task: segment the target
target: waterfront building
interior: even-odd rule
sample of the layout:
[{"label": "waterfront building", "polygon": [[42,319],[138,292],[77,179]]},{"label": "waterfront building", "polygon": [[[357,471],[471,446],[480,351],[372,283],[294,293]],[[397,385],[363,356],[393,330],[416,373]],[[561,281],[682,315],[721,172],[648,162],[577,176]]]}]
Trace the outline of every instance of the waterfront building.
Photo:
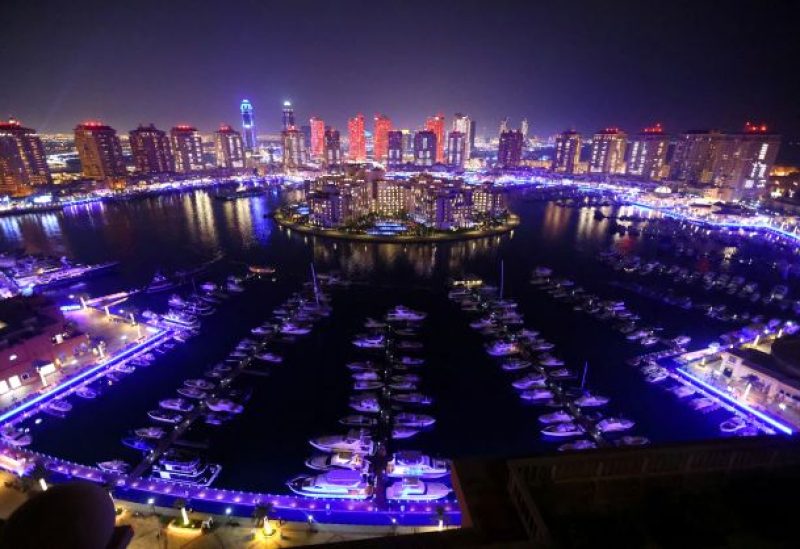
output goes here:
[{"label": "waterfront building", "polygon": [[578,164],[580,160],[580,156],[582,141],[581,135],[577,132],[573,130],[567,130],[557,136],[555,142],[555,148],[553,160],[551,166],[552,170],[559,173],[573,174],[577,172]]},{"label": "waterfront building", "polygon": [[328,169],[339,167],[342,163],[342,157],[339,131],[329,127],[327,127],[324,132],[323,141],[323,162]]},{"label": "waterfront building", "polygon": [[444,126],[445,120],[443,114],[440,113],[427,119],[425,125],[425,129],[434,133],[436,137],[435,150],[435,163],[445,163],[445,158],[444,154],[445,136]]},{"label": "waterfront building", "polygon": [[300,167],[304,164],[303,159],[303,133],[297,129],[293,128],[282,130],[283,164],[284,168],[289,169],[296,169]]},{"label": "waterfront building", "polygon": [[284,130],[295,129],[295,120],[293,107],[291,101],[284,101],[283,105],[282,118],[282,129]]},{"label": "waterfront building", "polygon": [[254,112],[253,107],[249,100],[245,99],[241,102],[240,109],[242,120],[242,134],[244,147],[245,151],[251,153],[257,150],[258,146],[256,135],[256,130],[254,118]]},{"label": "waterfront building", "polygon": [[371,211],[377,215],[398,218],[407,212],[408,208],[408,186],[404,181],[396,180],[392,180],[378,179],[372,183],[372,198]]},{"label": "waterfront building", "polygon": [[780,136],[769,132],[766,125],[755,125],[748,122],[743,132],[726,135],[715,164],[713,182],[720,190],[720,198],[727,200],[757,200],[765,194],[771,168],[774,164],[780,145]]},{"label": "waterfront building", "polygon": [[387,165],[391,168],[395,168],[404,164],[404,135],[402,131],[398,130],[388,131],[387,138]]},{"label": "waterfront building", "polygon": [[501,133],[498,145],[498,166],[505,168],[511,168],[519,166],[521,161],[523,144],[523,136],[521,131],[517,130],[510,130]]},{"label": "waterfront building", "polygon": [[627,175],[653,181],[662,179],[666,176],[667,165],[666,160],[669,141],[660,123],[654,126],[646,128],[640,133],[632,137],[629,146],[629,156],[626,167]]},{"label": "waterfront building", "polygon": [[428,130],[420,130],[414,136],[414,162],[417,166],[426,167],[432,166],[435,163],[437,147],[437,137],[434,131]]},{"label": "waterfront building", "polygon": [[230,169],[244,168],[245,164],[243,140],[240,133],[228,125],[223,124],[215,133],[215,141],[216,163],[218,167]]},{"label": "waterfront building", "polygon": [[522,143],[523,151],[527,149],[528,143],[529,127],[529,123],[527,118],[522,118],[520,125],[520,131],[522,134]]},{"label": "waterfront building", "polygon": [[201,136],[195,127],[188,125],[180,125],[173,127],[170,131],[170,140],[175,163],[175,170],[180,173],[189,173],[199,171],[204,168],[203,155],[203,144]]},{"label": "waterfront building", "polygon": [[509,131],[509,127],[510,121],[509,117],[504,117],[501,121],[499,127],[498,136],[502,135],[505,132]]},{"label": "waterfront building", "polygon": [[310,156],[310,151],[309,151],[311,140],[311,125],[301,125],[300,128],[300,132],[302,136],[302,144],[301,157],[304,164],[306,163]]},{"label": "waterfront building", "polygon": [[323,158],[325,145],[325,132],[326,130],[324,122],[320,117],[312,117],[309,122],[310,126],[310,154],[313,159],[318,160]]},{"label": "waterfront building", "polygon": [[379,162],[387,162],[388,154],[388,134],[392,129],[392,122],[390,118],[383,114],[375,115],[374,122],[374,127],[373,138],[374,142],[373,149],[373,158]]},{"label": "waterfront building", "polygon": [[14,196],[30,195],[36,185],[46,185],[52,182],[49,169],[47,165],[45,151],[41,140],[35,130],[24,127],[16,120],[12,118],[6,122],[0,124],[0,194],[6,194]]},{"label": "waterfront building", "polygon": [[724,135],[716,130],[692,130],[681,135],[677,142],[670,167],[670,178],[675,180],[693,184],[711,184],[713,180],[715,165],[724,140]]},{"label": "waterfront building", "polygon": [[80,124],[74,129],[75,139],[75,146],[80,157],[83,176],[90,179],[99,180],[110,180],[125,176],[126,172],[121,144],[115,129],[98,121],[88,121]]},{"label": "waterfront building", "polygon": [[625,170],[625,161],[626,139],[625,133],[617,128],[605,128],[594,135],[592,143],[591,152],[589,162],[589,173],[594,174],[622,174]]},{"label": "waterfront building", "polygon": [[455,113],[452,126],[452,131],[460,132],[466,137],[464,156],[465,160],[469,160],[472,156],[472,152],[475,146],[475,136],[476,126],[473,120],[467,115],[460,113]]},{"label": "waterfront building", "polygon": [[175,163],[169,140],[165,132],[156,128],[153,123],[147,126],[141,125],[129,132],[129,140],[135,168],[139,174],[148,175],[171,173],[175,172]]},{"label": "waterfront building", "polygon": [[466,158],[466,148],[467,140],[465,134],[459,131],[451,131],[448,136],[447,159],[448,166],[459,169],[463,169]]},{"label": "waterfront building", "polygon": [[348,135],[349,141],[348,160],[352,162],[362,162],[366,161],[366,156],[365,120],[363,114],[359,113],[348,120]]},{"label": "waterfront building", "polygon": [[473,209],[476,214],[481,214],[492,217],[498,216],[506,212],[508,208],[505,190],[496,186],[491,182],[484,182],[472,190],[472,199]]}]

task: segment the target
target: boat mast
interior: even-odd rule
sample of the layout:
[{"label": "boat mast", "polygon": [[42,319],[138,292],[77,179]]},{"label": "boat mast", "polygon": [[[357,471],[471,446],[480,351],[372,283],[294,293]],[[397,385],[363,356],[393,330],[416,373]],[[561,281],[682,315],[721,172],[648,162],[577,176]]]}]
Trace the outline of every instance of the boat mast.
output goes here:
[{"label": "boat mast", "polygon": [[499,299],[501,300],[503,299],[504,289],[504,262],[505,261],[501,260],[500,267],[500,284]]},{"label": "boat mast", "polygon": [[584,388],[586,379],[588,372],[588,361],[586,361],[584,365],[584,369],[582,377],[581,388],[582,389]]},{"label": "boat mast", "polygon": [[319,295],[316,275],[314,265],[312,261],[310,264],[311,271],[313,287],[314,291],[315,299],[317,306],[319,306]]}]

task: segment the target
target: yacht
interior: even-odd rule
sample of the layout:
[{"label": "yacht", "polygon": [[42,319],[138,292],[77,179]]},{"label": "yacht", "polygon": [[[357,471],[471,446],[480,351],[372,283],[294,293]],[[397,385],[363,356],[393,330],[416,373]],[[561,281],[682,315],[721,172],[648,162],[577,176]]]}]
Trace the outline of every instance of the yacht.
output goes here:
[{"label": "yacht", "polygon": [[433,400],[430,396],[424,395],[420,393],[401,393],[392,396],[392,400],[400,403],[404,403],[422,405],[427,405],[432,404]]},{"label": "yacht", "polygon": [[490,345],[487,345],[487,351],[490,356],[499,357],[509,356],[517,354],[521,351],[515,342],[501,341],[494,342]]},{"label": "yacht", "polygon": [[85,399],[95,399],[98,395],[97,391],[88,386],[84,386],[79,388],[75,392],[76,396]]},{"label": "yacht", "polygon": [[205,282],[200,285],[200,289],[207,293],[211,293],[215,292],[218,288],[217,284],[209,281]]},{"label": "yacht", "polygon": [[362,429],[352,429],[345,435],[335,435],[319,437],[309,440],[310,444],[320,450],[327,452],[333,452],[346,451],[368,455],[374,454],[375,448],[375,444],[368,432]]},{"label": "yacht", "polygon": [[531,366],[531,362],[519,359],[513,359],[502,362],[501,368],[505,371],[515,371],[528,368]]},{"label": "yacht", "polygon": [[405,356],[400,357],[400,364],[406,366],[420,366],[424,364],[424,359],[415,357]]},{"label": "yacht", "polygon": [[739,416],[733,416],[720,424],[720,430],[724,433],[735,433],[740,431],[744,429],[748,426],[747,422]]},{"label": "yacht", "polygon": [[57,399],[52,401],[47,405],[47,409],[50,411],[62,414],[66,413],[72,410],[72,405],[65,400]]},{"label": "yacht", "polygon": [[575,420],[574,416],[568,412],[564,410],[559,410],[554,412],[545,414],[539,416],[539,422],[549,425],[554,423],[571,422]]},{"label": "yacht", "polygon": [[548,372],[548,376],[555,379],[567,379],[575,377],[574,373],[570,369],[566,368],[556,368]]},{"label": "yacht", "polygon": [[363,500],[372,495],[372,488],[359,471],[344,469],[335,469],[322,474],[313,476],[303,475],[290,480],[287,484],[291,491],[299,495],[317,498],[335,498],[340,499]]},{"label": "yacht", "polygon": [[98,462],[97,465],[102,471],[109,473],[124,474],[128,472],[129,466],[127,463],[121,460],[109,460],[111,461]]},{"label": "yacht", "polygon": [[174,294],[169,297],[168,304],[171,307],[180,309],[185,307],[189,305],[189,302],[185,300],[177,294]]},{"label": "yacht", "polygon": [[137,429],[133,432],[137,436],[144,439],[153,439],[157,440],[162,438],[166,433],[163,428],[154,426],[146,427]]},{"label": "yacht", "polygon": [[645,379],[648,383],[658,383],[664,380],[668,377],[668,372],[664,369],[657,369],[648,375]]},{"label": "yacht", "polygon": [[564,365],[564,361],[548,353],[544,353],[538,357],[538,361],[542,366],[551,367],[556,367]]},{"label": "yacht", "polygon": [[208,464],[199,457],[188,452],[169,448],[153,466],[153,477],[164,479],[184,484],[189,484],[197,486],[207,486],[211,484],[220,472],[221,466],[216,464]]},{"label": "yacht", "polygon": [[609,432],[617,432],[627,430],[633,427],[635,423],[634,421],[624,418],[616,417],[608,417],[599,421],[596,426],[599,431],[604,433]]},{"label": "yacht", "polygon": [[350,407],[359,412],[372,413],[377,413],[381,411],[380,403],[375,395],[359,395],[350,399]]},{"label": "yacht", "polygon": [[399,440],[410,438],[416,435],[419,431],[406,426],[401,426],[395,425],[392,429],[391,435],[392,439]]},{"label": "yacht", "polygon": [[574,441],[563,444],[558,447],[558,451],[578,451],[598,448],[595,442],[585,439],[580,439]]},{"label": "yacht", "polygon": [[530,343],[529,346],[532,351],[547,351],[552,349],[555,347],[554,344],[544,340],[537,340]]},{"label": "yacht", "polygon": [[339,421],[341,424],[352,427],[360,427],[364,428],[373,427],[377,425],[378,421],[376,418],[368,416],[355,414],[357,415],[349,415],[342,418]]},{"label": "yacht", "polygon": [[691,386],[687,385],[678,385],[670,390],[679,398],[685,398],[694,395],[696,392]]},{"label": "yacht", "polygon": [[181,387],[176,391],[181,395],[188,398],[197,399],[202,399],[206,397],[207,393],[199,389],[192,387]]},{"label": "yacht", "polygon": [[388,322],[397,321],[421,321],[426,318],[427,314],[413,310],[402,305],[398,305],[386,315],[386,319]]},{"label": "yacht", "polygon": [[425,479],[434,479],[444,477],[450,473],[450,464],[448,460],[431,457],[415,451],[402,451],[394,454],[393,459],[387,463],[386,473],[389,477],[394,478],[415,477]]},{"label": "yacht", "polygon": [[176,283],[161,273],[160,272],[155,274],[152,280],[145,289],[146,293],[156,293],[170,289],[175,287]]},{"label": "yacht", "polygon": [[275,364],[281,363],[284,359],[282,357],[276,354],[269,352],[265,352],[256,355],[256,358],[263,361]]},{"label": "yacht", "polygon": [[396,347],[401,350],[419,350],[423,348],[423,344],[421,342],[405,340],[397,342]]},{"label": "yacht", "polygon": [[445,497],[452,491],[449,487],[442,483],[437,483],[427,482],[415,477],[407,477],[394,483],[386,489],[386,498],[389,500],[414,501],[434,501]]},{"label": "yacht", "polygon": [[337,452],[330,454],[319,454],[311,457],[305,461],[306,466],[315,470],[326,471],[334,469],[348,469],[367,473],[369,466],[369,462],[360,454],[348,452]]},{"label": "yacht", "polygon": [[176,424],[182,421],[184,417],[183,415],[175,411],[160,409],[152,410],[147,413],[150,418],[156,421],[172,424]]},{"label": "yacht", "polygon": [[416,374],[397,374],[390,377],[392,382],[400,383],[401,382],[420,382],[420,376]]},{"label": "yacht", "polygon": [[160,400],[159,405],[163,408],[168,410],[172,410],[185,413],[191,412],[195,408],[194,404],[193,404],[182,398],[172,398],[168,399]]},{"label": "yacht", "polygon": [[354,390],[360,391],[365,390],[375,390],[380,389],[384,387],[384,383],[380,381],[372,380],[357,380],[354,384]]},{"label": "yacht", "polygon": [[221,398],[210,398],[206,400],[206,405],[208,409],[214,412],[224,412],[232,414],[240,414],[245,409],[242,405],[229,399]]},{"label": "yacht", "polygon": [[649,336],[642,338],[640,342],[643,346],[651,346],[659,342],[658,338],[654,336]]},{"label": "yacht", "polygon": [[389,385],[390,388],[397,391],[415,391],[419,388],[416,382],[408,381],[401,381],[399,382],[391,382]]},{"label": "yacht", "polygon": [[162,322],[172,327],[192,330],[199,328],[200,325],[196,318],[190,316],[176,311],[170,311],[161,317]]},{"label": "yacht", "polygon": [[686,345],[691,341],[691,337],[689,336],[684,335],[680,335],[676,337],[671,341],[676,345],[682,347]]},{"label": "yacht", "polygon": [[184,381],[184,386],[186,387],[193,388],[205,391],[209,391],[215,387],[215,385],[209,381],[199,378],[194,379],[189,379]]},{"label": "yacht", "polygon": [[357,337],[353,340],[353,344],[359,348],[372,349],[383,349],[386,345],[386,341],[384,336],[380,334],[374,334],[370,335],[365,335]]},{"label": "yacht", "polygon": [[371,361],[365,361],[363,362],[351,362],[346,365],[347,368],[353,371],[373,371],[376,369],[376,365]]},{"label": "yacht", "polygon": [[359,381],[377,381],[380,379],[380,375],[377,371],[371,370],[365,370],[361,371],[357,371],[351,375],[353,379]]},{"label": "yacht", "polygon": [[545,385],[546,380],[546,376],[538,371],[524,376],[512,382],[512,386],[517,389],[524,390],[533,387],[541,387]]},{"label": "yacht", "polygon": [[307,326],[298,325],[291,322],[286,322],[281,326],[280,331],[282,334],[289,335],[305,335],[310,334],[311,328]]},{"label": "yacht", "polygon": [[383,329],[388,325],[385,323],[368,317],[364,324],[365,328],[370,329]]},{"label": "yacht", "polygon": [[578,424],[570,422],[565,422],[563,423],[558,423],[549,425],[541,429],[542,433],[548,436],[557,437],[568,437],[581,435],[585,432],[583,427]]},{"label": "yacht", "polygon": [[701,398],[696,398],[690,401],[689,405],[695,410],[701,411],[715,406],[715,404],[713,400],[709,398],[705,397],[699,397]]},{"label": "yacht", "polygon": [[135,367],[131,365],[123,363],[116,365],[113,367],[115,371],[117,371],[124,374],[130,374],[134,372],[135,371]]},{"label": "yacht", "polygon": [[634,436],[626,435],[615,441],[618,446],[628,447],[643,446],[649,444],[650,442],[648,438],[641,436]]},{"label": "yacht", "polygon": [[520,393],[520,397],[524,400],[529,401],[533,401],[537,402],[549,400],[553,398],[554,394],[551,390],[542,388],[538,388],[536,389],[525,390]]},{"label": "yacht", "polygon": [[122,439],[122,443],[126,446],[143,452],[150,452],[155,448],[156,444],[151,440],[142,438],[137,436],[127,437]]},{"label": "yacht", "polygon": [[399,412],[394,417],[394,424],[395,426],[424,428],[432,426],[436,420],[432,416],[405,412]]},{"label": "yacht", "polygon": [[588,392],[574,400],[574,404],[579,407],[596,407],[603,406],[611,400],[608,397],[600,395],[594,395]]},{"label": "yacht", "polygon": [[3,428],[0,432],[0,440],[9,445],[17,447],[22,447],[30,445],[32,442],[32,436],[24,431],[9,425],[9,426]]}]

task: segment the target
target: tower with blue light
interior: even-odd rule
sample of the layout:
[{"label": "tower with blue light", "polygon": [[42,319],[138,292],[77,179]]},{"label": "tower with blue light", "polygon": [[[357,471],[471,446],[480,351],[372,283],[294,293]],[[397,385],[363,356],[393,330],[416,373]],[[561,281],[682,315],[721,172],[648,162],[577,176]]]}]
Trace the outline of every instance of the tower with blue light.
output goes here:
[{"label": "tower with blue light", "polygon": [[245,98],[241,103],[240,108],[242,119],[242,134],[245,150],[251,152],[257,149],[256,133],[254,121],[254,113],[252,104]]}]

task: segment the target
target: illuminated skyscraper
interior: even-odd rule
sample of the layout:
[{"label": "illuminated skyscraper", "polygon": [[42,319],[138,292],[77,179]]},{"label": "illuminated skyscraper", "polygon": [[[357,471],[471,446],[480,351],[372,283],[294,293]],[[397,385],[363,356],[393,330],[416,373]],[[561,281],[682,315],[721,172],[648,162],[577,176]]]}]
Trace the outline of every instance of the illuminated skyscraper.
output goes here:
[{"label": "illuminated skyscraper", "polygon": [[694,184],[708,184],[712,182],[716,163],[722,149],[725,136],[721,132],[714,130],[693,130],[685,133],[679,137],[670,166],[670,178]]},{"label": "illuminated skyscraper", "polygon": [[248,153],[257,150],[258,146],[256,135],[256,131],[254,119],[254,113],[252,104],[245,98],[241,103],[240,108],[242,119],[242,135],[245,149]]},{"label": "illuminated skyscraper", "polygon": [[282,131],[283,161],[284,168],[291,169],[295,169],[301,167],[304,163],[304,157],[303,153],[304,147],[303,140],[304,142],[303,134],[295,128],[291,128]]},{"label": "illuminated skyscraper", "polygon": [[527,118],[523,118],[521,121],[520,126],[520,131],[522,135],[524,141],[527,140],[529,132],[529,124]]},{"label": "illuminated skyscraper", "polygon": [[417,132],[414,136],[414,163],[418,166],[426,167],[431,166],[436,162],[436,154],[438,149],[437,144],[437,137],[435,132],[431,130],[423,130]]},{"label": "illuminated skyscraper", "polygon": [[714,184],[720,188],[720,197],[725,200],[755,200],[762,197],[765,193],[770,171],[775,161],[780,145],[780,136],[769,132],[765,124],[753,124],[747,122],[743,132],[726,135],[720,155],[715,164],[714,177]]},{"label": "illuminated skyscraper", "polygon": [[352,162],[362,162],[366,161],[365,121],[363,114],[360,113],[348,120],[348,132],[349,144],[348,159]]},{"label": "illuminated skyscraper", "polygon": [[140,126],[129,132],[130,145],[133,157],[135,168],[138,173],[148,175],[170,173],[175,172],[175,164],[169,140],[165,132],[156,128],[152,123],[148,126]]},{"label": "illuminated skyscraper", "polygon": [[340,132],[332,128],[328,127],[324,129],[323,140],[323,153],[324,163],[329,169],[337,167],[342,164],[342,159],[340,137]]},{"label": "illuminated skyscraper", "polygon": [[81,161],[83,176],[90,179],[99,180],[126,176],[125,166],[120,141],[114,128],[97,121],[86,121],[75,127],[75,145]]},{"label": "illuminated skyscraper", "polygon": [[520,165],[522,154],[522,133],[518,130],[509,130],[500,134],[498,149],[498,166],[505,168],[512,168]]},{"label": "illuminated skyscraper", "polygon": [[594,135],[591,149],[591,153],[589,161],[589,173],[598,174],[622,174],[625,170],[625,160],[626,138],[625,133],[616,128],[605,128]]},{"label": "illuminated skyscraper", "polygon": [[223,124],[215,133],[215,146],[217,166],[224,168],[232,169],[243,168],[245,164],[243,141],[240,133],[228,125]]},{"label": "illuminated skyscraper", "polygon": [[646,128],[640,133],[632,137],[629,148],[629,157],[626,168],[626,174],[648,180],[659,180],[666,176],[666,158],[669,141],[660,124]]},{"label": "illuminated skyscraper", "polygon": [[461,113],[455,113],[451,130],[464,134],[466,140],[465,145],[464,157],[466,161],[471,157],[475,142],[475,123],[469,116]]},{"label": "illuminated skyscraper", "polygon": [[23,127],[18,121],[12,118],[8,122],[0,123],[0,194],[6,194],[14,196],[21,196],[30,194],[36,185],[45,185],[51,183],[50,171],[47,165],[45,153],[41,140],[33,129]]},{"label": "illuminated skyscraper", "polygon": [[404,136],[402,131],[398,130],[389,131],[387,135],[387,164],[390,168],[394,168],[404,164]]},{"label": "illuminated skyscraper", "polygon": [[506,117],[501,120],[499,128],[499,132],[498,135],[499,135],[505,132],[509,131],[509,125],[510,121],[508,117]]},{"label": "illuminated skyscraper", "polygon": [[311,157],[316,160],[322,159],[324,155],[325,135],[326,128],[323,120],[318,117],[312,117],[310,120],[311,135],[310,140],[310,147]]},{"label": "illuminated skyscraper", "polygon": [[466,146],[467,140],[464,133],[457,131],[451,131],[448,136],[447,159],[447,164],[452,167],[456,168],[463,169],[466,157]]},{"label": "illuminated skyscraper", "polygon": [[430,117],[426,120],[425,129],[433,132],[436,137],[436,146],[435,163],[444,163],[445,159],[444,156],[445,134],[444,126],[445,120],[443,115],[440,113],[435,116]]},{"label": "illuminated skyscraper", "polygon": [[290,101],[284,101],[283,105],[282,118],[282,124],[283,130],[294,129],[295,125],[294,111],[292,105]]},{"label": "illuminated skyscraper", "polygon": [[568,130],[561,133],[556,139],[555,149],[553,161],[551,165],[552,170],[560,173],[575,174],[580,157],[582,139],[578,132],[572,130]]},{"label": "illuminated skyscraper", "polygon": [[170,132],[170,138],[172,150],[175,161],[175,168],[178,173],[188,173],[204,169],[202,145],[202,139],[195,127],[188,125],[179,125],[172,128]]},{"label": "illuminated skyscraper", "polygon": [[374,130],[373,137],[374,141],[373,154],[374,159],[379,162],[386,162],[388,153],[388,134],[392,129],[392,122],[390,118],[382,114],[374,116]]}]

